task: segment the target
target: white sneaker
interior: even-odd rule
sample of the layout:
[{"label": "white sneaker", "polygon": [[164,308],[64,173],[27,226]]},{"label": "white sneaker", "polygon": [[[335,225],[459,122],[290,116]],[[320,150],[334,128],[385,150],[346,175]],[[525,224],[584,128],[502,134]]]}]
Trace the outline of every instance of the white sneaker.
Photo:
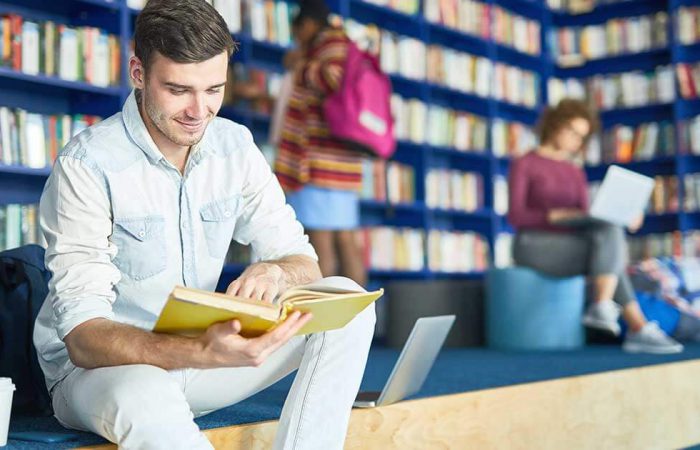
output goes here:
[{"label": "white sneaker", "polygon": [[606,300],[593,303],[588,307],[582,319],[583,324],[588,327],[603,330],[618,336],[621,331],[618,321],[620,314],[621,307],[611,300]]},{"label": "white sneaker", "polygon": [[624,351],[632,353],[643,353],[666,354],[679,353],[683,351],[684,346],[667,335],[664,331],[659,328],[658,324],[654,320],[646,323],[644,327],[639,331],[635,333],[628,332],[622,347]]}]

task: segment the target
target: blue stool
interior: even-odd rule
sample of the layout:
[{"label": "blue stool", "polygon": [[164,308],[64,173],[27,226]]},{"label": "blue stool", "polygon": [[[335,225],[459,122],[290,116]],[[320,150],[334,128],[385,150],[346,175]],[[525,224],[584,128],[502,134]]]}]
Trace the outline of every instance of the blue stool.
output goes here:
[{"label": "blue stool", "polygon": [[486,307],[487,345],[493,348],[508,350],[561,350],[579,348],[584,345],[585,335],[581,321],[585,298],[585,278],[581,276],[559,279],[545,276],[529,268],[514,267],[503,269],[493,269],[488,272],[486,285],[487,295]]}]

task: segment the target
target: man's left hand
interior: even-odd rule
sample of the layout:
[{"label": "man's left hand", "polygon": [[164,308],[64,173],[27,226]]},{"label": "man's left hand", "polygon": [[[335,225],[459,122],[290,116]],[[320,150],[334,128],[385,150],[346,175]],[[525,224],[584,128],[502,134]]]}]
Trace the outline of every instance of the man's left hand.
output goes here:
[{"label": "man's left hand", "polygon": [[272,303],[276,297],[287,289],[287,285],[284,272],[278,265],[264,262],[260,262],[250,266],[242,273],[240,277],[232,282],[227,289],[226,293],[230,295],[235,295],[241,297],[261,300],[267,302]]}]

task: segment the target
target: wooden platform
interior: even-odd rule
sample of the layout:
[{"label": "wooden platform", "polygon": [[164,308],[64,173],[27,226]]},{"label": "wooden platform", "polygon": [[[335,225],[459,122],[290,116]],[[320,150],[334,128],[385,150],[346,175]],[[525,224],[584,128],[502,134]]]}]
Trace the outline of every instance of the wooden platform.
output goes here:
[{"label": "wooden platform", "polygon": [[[345,448],[350,449],[530,449],[678,449],[700,443],[700,360],[687,361],[566,378],[408,401],[370,410],[353,410]],[[277,424],[276,420],[252,424],[212,429],[205,432],[216,448],[233,450],[270,449]],[[82,448],[113,449],[113,444]]]}]

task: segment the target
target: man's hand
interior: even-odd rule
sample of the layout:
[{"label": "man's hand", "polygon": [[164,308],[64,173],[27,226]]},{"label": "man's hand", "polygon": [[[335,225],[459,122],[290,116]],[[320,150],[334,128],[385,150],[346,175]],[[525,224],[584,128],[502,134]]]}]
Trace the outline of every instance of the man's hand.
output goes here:
[{"label": "man's hand", "polygon": [[234,367],[249,366],[259,367],[271,354],[289,341],[311,318],[311,314],[295,311],[282,323],[272,330],[258,337],[249,339],[240,336],[240,323],[236,320],[215,324],[209,327],[203,335],[198,338],[203,346],[204,368]]},{"label": "man's hand", "polygon": [[260,262],[250,266],[242,273],[240,277],[232,282],[227,289],[226,294],[261,300],[272,303],[277,296],[282,293],[288,288],[284,272],[280,266],[272,263]]},{"label": "man's hand", "polygon": [[548,212],[548,221],[553,224],[556,224],[561,221],[570,220],[582,217],[586,214],[583,210],[572,208],[556,208],[558,209],[553,209]]}]

